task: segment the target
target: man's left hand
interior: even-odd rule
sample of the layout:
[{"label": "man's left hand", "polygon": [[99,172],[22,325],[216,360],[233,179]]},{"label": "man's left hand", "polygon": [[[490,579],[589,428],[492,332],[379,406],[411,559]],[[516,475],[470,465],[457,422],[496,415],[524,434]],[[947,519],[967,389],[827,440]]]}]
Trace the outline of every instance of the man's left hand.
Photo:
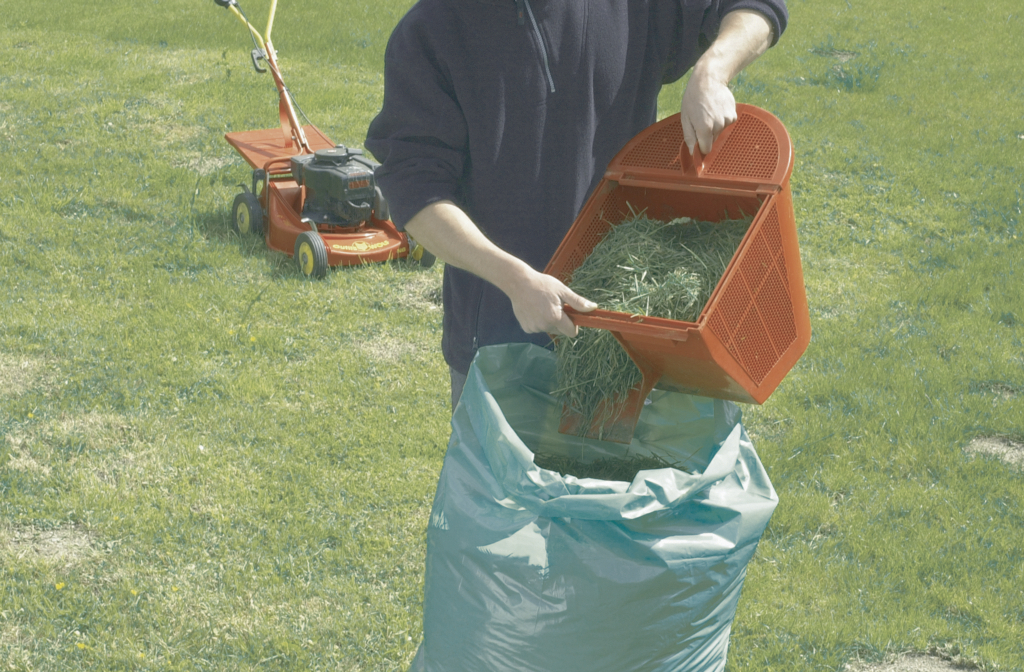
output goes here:
[{"label": "man's left hand", "polygon": [[735,98],[727,86],[730,80],[765,51],[772,44],[773,30],[767,18],[758,12],[750,10],[737,10],[727,14],[723,19],[716,39],[695,65],[683,95],[681,106],[681,120],[685,143],[692,155],[695,146],[699,144],[702,154],[709,154],[715,139],[722,130],[737,119]]},{"label": "man's left hand", "polygon": [[688,83],[682,99],[681,118],[685,144],[692,155],[695,145],[699,145],[701,152],[706,155],[710,152],[713,142],[725,127],[735,122],[737,118],[735,98],[727,85],[727,81],[722,81],[710,74],[706,69],[698,72],[696,68]]}]

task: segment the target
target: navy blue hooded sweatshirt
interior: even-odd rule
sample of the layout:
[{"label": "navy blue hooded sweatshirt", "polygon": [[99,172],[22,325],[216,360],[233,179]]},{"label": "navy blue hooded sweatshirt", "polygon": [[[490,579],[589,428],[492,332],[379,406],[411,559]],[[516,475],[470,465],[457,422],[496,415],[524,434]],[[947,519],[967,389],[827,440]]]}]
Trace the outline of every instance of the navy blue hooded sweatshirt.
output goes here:
[{"label": "navy blue hooded sweatshirt", "polygon": [[[783,0],[419,0],[396,26],[386,50],[383,108],[369,127],[366,147],[381,163],[375,174],[399,229],[425,206],[446,199],[458,204],[494,244],[539,270],[544,268],[614,155],[637,133],[656,121],[657,96],[662,85],[680,79],[714,39],[723,15],[737,9],[754,9],[771,22],[776,40],[785,28],[788,14]],[[442,349],[449,366],[465,374],[478,347],[507,342],[551,343],[547,334],[525,334],[518,324],[507,296],[493,285],[468,272],[447,265],[443,285],[444,313]]]}]

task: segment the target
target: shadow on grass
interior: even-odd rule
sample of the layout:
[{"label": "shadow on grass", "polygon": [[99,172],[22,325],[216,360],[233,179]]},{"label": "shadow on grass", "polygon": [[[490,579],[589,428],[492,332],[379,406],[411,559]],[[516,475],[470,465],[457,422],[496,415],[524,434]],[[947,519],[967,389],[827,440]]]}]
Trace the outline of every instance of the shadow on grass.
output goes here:
[{"label": "shadow on grass", "polygon": [[243,257],[259,259],[265,263],[272,277],[296,277],[301,275],[289,256],[268,248],[262,235],[248,235],[237,232],[232,225],[229,210],[226,208],[222,210],[197,211],[190,214],[188,223],[196,235],[202,236],[208,240],[236,247]]},{"label": "shadow on grass", "polygon": [[[240,234],[233,227],[228,209],[192,212],[188,223],[196,234],[220,243],[236,246],[244,257],[258,259],[265,262],[273,278],[288,278],[308,280],[299,270],[292,257],[271,249],[267,246],[263,235]],[[418,263],[403,258],[388,262],[380,262],[388,265],[394,270],[401,273],[417,273],[427,270]],[[336,266],[331,268],[331,273],[346,273],[357,272],[360,268],[359,264],[351,266]],[[375,265],[379,262],[372,262],[368,265]],[[440,303],[439,295],[436,302]]]}]

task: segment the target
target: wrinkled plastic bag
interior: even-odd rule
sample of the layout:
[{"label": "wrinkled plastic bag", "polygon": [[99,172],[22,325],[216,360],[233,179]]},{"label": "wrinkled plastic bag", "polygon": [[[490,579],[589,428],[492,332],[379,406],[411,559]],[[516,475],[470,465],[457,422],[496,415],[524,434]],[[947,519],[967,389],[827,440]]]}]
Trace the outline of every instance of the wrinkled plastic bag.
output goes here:
[{"label": "wrinkled plastic bag", "polygon": [[779,500],[741,423],[740,409],[729,402],[655,390],[639,421],[629,454],[657,455],[680,468],[640,471],[631,483],[576,478],[541,469],[533,463],[533,450],[590,460],[624,453],[624,445],[558,434],[561,403],[547,393],[554,384],[555,358],[552,352],[526,343],[482,348],[476,356],[452,422],[453,428],[428,526],[424,606],[424,640],[411,669],[432,672],[584,672],[699,672],[724,670],[730,631],[747,565]]}]

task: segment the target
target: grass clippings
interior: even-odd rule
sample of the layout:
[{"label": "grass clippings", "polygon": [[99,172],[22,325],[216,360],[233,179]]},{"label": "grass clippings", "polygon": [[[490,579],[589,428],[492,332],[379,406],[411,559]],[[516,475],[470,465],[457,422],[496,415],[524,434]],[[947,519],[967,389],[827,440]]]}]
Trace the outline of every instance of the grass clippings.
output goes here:
[{"label": "grass clippings", "polygon": [[404,356],[417,354],[421,349],[418,343],[384,333],[359,341],[357,346],[369,357],[375,361],[387,364],[395,364],[401,361]]},{"label": "grass clippings", "polygon": [[[577,293],[598,303],[601,308],[618,312],[690,322],[696,321],[719,281],[751,223],[752,218],[704,222],[685,217],[666,222],[649,218],[645,212],[640,212],[612,228],[583,263],[574,272],[569,287]],[[639,370],[609,331],[582,327],[577,338],[561,338],[556,344],[558,386],[555,393],[584,418],[579,428],[585,432],[598,416],[602,402],[622,399],[643,378]]]},{"label": "grass clippings", "polygon": [[956,670],[982,670],[990,668],[982,662],[965,654],[957,643],[947,643],[942,645],[932,645],[923,651],[908,651],[888,654],[883,660],[875,662],[856,660],[849,662],[843,667],[842,672],[944,672]]}]

